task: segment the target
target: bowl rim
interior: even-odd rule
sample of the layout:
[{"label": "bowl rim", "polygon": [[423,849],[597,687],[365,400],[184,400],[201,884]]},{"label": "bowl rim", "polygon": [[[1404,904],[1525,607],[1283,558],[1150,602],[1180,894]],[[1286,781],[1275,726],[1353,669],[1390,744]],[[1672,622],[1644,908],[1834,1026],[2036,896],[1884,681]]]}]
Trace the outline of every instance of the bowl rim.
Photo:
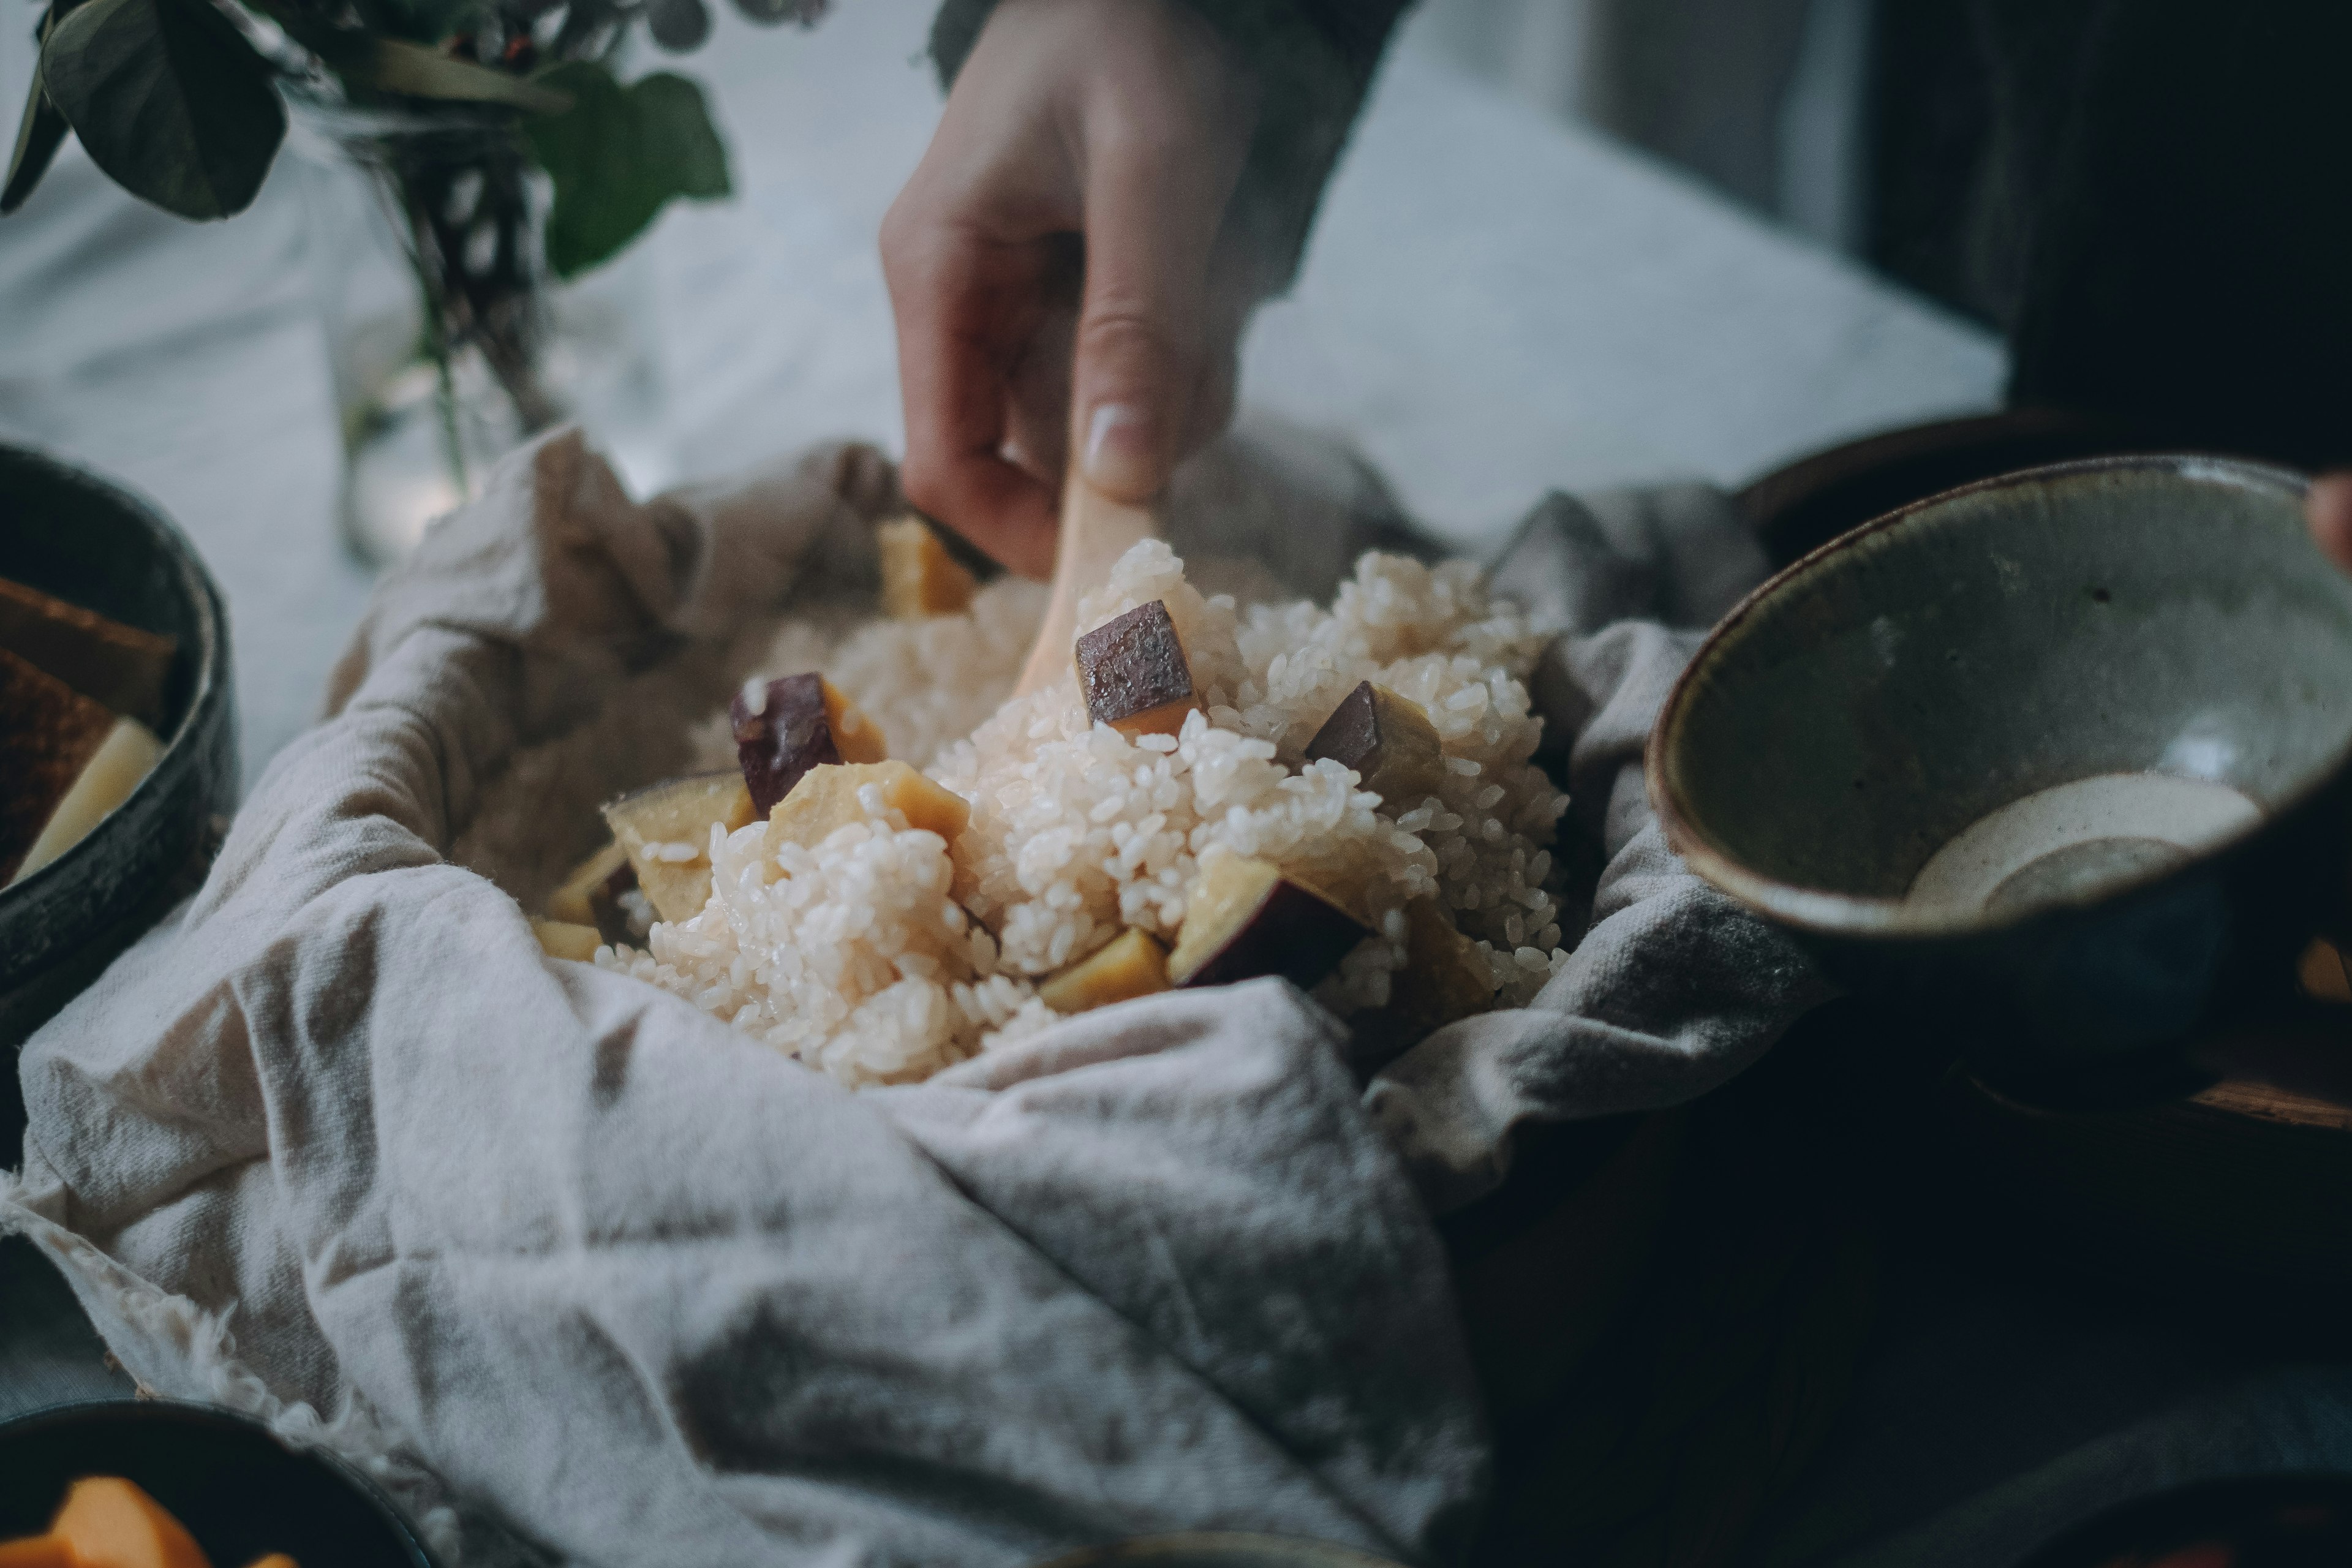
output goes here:
[{"label": "bowl rim", "polygon": [[226,616],[222,592],[190,540],[159,506],[130,488],[51,452],[19,443],[0,441],[0,455],[46,469],[60,483],[84,491],[138,521],[170,561],[176,575],[193,590],[194,674],[183,710],[162,742],[155,763],[130,793],[75,843],[34,874],[0,887],[0,903],[36,896],[38,889],[69,879],[97,850],[93,847],[103,832],[143,795],[160,788],[165,765],[196,732],[221,686]]},{"label": "bowl rim", "polygon": [[1886,942],[1918,942],[1996,936],[2058,915],[2102,906],[2224,858],[2321,795],[2352,763],[2352,731],[2297,786],[2253,822],[2201,850],[2189,860],[2105,884],[2094,891],[2037,903],[1997,916],[1909,904],[1900,898],[1837,892],[1783,880],[1747,867],[1706,837],[1696,825],[1675,761],[1675,748],[1702,671],[1721,657],[1745,623],[1787,587],[1871,538],[1902,530],[1927,511],[1971,496],[2104,473],[2128,472],[2214,480],[2302,503],[2309,476],[2282,466],[2200,452],[2120,454],[2035,466],[1990,477],[1914,500],[1859,525],[1805,553],[1756,586],[1716,625],[1675,679],[1643,747],[1645,793],[1671,849],[1712,886],[1780,923],[1819,936]]},{"label": "bowl rim", "polygon": [[71,1400],[39,1407],[0,1420],[0,1441],[56,1426],[74,1426],[94,1419],[120,1419],[179,1426],[195,1431],[205,1427],[223,1428],[268,1442],[298,1458],[317,1461],[323,1471],[353,1494],[410,1560],[413,1568],[440,1568],[440,1562],[420,1536],[415,1524],[370,1478],[341,1455],[323,1446],[295,1443],[254,1416],[224,1406],[181,1399],[136,1395]]}]

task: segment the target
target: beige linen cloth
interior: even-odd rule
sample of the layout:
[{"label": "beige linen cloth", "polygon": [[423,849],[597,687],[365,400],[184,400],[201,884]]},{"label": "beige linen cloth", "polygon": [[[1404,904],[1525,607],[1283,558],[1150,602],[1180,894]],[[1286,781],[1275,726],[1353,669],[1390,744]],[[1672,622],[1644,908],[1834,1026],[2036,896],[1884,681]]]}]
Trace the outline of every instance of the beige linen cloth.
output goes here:
[{"label": "beige linen cloth", "polygon": [[[1325,1538],[1415,1563],[1457,1561],[1475,1521],[1489,1447],[1433,1217],[1502,1181],[1515,1125],[1683,1100],[1738,1070],[1820,990],[1790,949],[1706,892],[1664,852],[1639,795],[1638,741],[1691,639],[1644,620],[1561,643],[1537,682],[1562,731],[1583,827],[1601,839],[1594,927],[1536,1006],[1447,1028],[1364,1080],[1337,1022],[1280,981],[1150,999],[1080,1017],[912,1087],[851,1093],[635,980],[540,954],[523,912],[595,835],[593,802],[677,764],[687,721],[718,707],[778,608],[856,592],[895,481],[870,448],[826,447],[739,485],[635,503],[571,433],[517,454],[377,596],[335,676],[327,717],[266,771],[200,894],[33,1039],[20,1066],[30,1118],[24,1170],[0,1185],[0,1220],[56,1258],[113,1352],[148,1389],[235,1405],[358,1459],[405,1502],[452,1563],[1017,1565],[1109,1538],[1202,1525]],[[1585,627],[1631,613],[1704,621],[1757,571],[1753,549],[1710,491],[1542,508],[1515,553],[1514,584]],[[1325,593],[1360,542],[1398,535],[1360,468],[1243,437],[1194,473],[1177,509],[1180,548],[1288,529],[1276,566],[1301,590]]]}]

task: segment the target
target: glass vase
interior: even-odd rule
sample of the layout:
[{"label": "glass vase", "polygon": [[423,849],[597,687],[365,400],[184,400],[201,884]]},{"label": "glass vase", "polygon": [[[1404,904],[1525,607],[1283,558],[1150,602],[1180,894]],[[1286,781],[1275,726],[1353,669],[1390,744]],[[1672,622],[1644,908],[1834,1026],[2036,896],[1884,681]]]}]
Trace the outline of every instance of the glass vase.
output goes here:
[{"label": "glass vase", "polygon": [[549,182],[531,164],[512,119],[461,109],[421,116],[308,101],[297,103],[295,144],[304,160],[312,272],[344,455],[339,522],[352,548],[376,565],[404,560],[435,521],[479,490],[490,465],[519,443],[568,420],[577,421],[639,496],[666,483],[670,467],[647,261],[635,248],[574,281],[551,280],[542,261]]}]

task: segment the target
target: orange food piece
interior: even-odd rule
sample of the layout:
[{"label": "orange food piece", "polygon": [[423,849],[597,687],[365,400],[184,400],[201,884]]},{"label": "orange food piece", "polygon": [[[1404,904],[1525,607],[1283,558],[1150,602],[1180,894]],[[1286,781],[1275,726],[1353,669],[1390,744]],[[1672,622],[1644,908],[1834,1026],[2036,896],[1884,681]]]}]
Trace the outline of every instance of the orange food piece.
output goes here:
[{"label": "orange food piece", "polygon": [[1166,949],[1149,933],[1131,927],[1097,952],[1040,986],[1038,994],[1050,1009],[1067,1016],[1171,989]]},{"label": "orange food piece", "polygon": [[273,1552],[248,1564],[247,1568],[299,1568],[296,1560],[287,1554]]},{"label": "orange food piece", "polygon": [[1473,941],[1459,932],[1449,915],[1432,900],[1421,899],[1407,905],[1407,963],[1391,980],[1391,1003],[1410,1026],[1423,1034],[1486,1009],[1496,989],[1489,970]]},{"label": "orange food piece", "polygon": [[52,1524],[51,1536],[66,1543],[77,1568],[210,1568],[207,1558],[179,1521],[139,1487],[121,1478],[94,1477],[75,1480]]},{"label": "orange food piece", "polygon": [[875,785],[880,805],[903,813],[910,828],[934,832],[952,847],[970,823],[970,804],[900,760],[873,763],[823,764],[811,768],[771,813],[767,847],[772,855],[787,841],[813,850],[841,826],[871,819],[859,795],[864,785]]},{"label": "orange food piece", "polygon": [[53,1533],[0,1542],[0,1568],[78,1568],[71,1552],[63,1540]]},{"label": "orange food piece", "polygon": [[821,687],[824,714],[844,763],[877,763],[887,759],[887,748],[882,731],[844,693],[826,680]]},{"label": "orange food piece", "polygon": [[1147,734],[1178,734],[1187,715],[1202,707],[1181,640],[1163,601],[1155,600],[1125,613],[1076,638],[1074,652],[1081,692],[1093,721],[1108,724],[1132,739]]},{"label": "orange food piece", "polygon": [[911,516],[880,525],[876,531],[880,552],[883,600],[887,613],[895,618],[911,620],[961,612],[969,606],[978,587],[973,574],[951,557],[937,535],[921,519]]},{"label": "orange food piece", "polygon": [[2336,1005],[2352,1004],[2352,969],[2347,969],[2343,952],[2324,938],[2315,938],[2300,956],[2297,968],[2299,987],[2312,1000]]}]

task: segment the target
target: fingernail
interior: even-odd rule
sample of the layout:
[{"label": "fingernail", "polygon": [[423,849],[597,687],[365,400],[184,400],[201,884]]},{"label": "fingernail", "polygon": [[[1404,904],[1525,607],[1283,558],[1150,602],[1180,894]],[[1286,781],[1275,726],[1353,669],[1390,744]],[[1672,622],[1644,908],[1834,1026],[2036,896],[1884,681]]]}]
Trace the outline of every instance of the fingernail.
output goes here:
[{"label": "fingernail", "polygon": [[1150,423],[1141,411],[1129,405],[1111,403],[1096,405],[1089,420],[1083,466],[1086,478],[1097,489],[1124,499],[1143,500],[1156,485],[1155,459]]}]

